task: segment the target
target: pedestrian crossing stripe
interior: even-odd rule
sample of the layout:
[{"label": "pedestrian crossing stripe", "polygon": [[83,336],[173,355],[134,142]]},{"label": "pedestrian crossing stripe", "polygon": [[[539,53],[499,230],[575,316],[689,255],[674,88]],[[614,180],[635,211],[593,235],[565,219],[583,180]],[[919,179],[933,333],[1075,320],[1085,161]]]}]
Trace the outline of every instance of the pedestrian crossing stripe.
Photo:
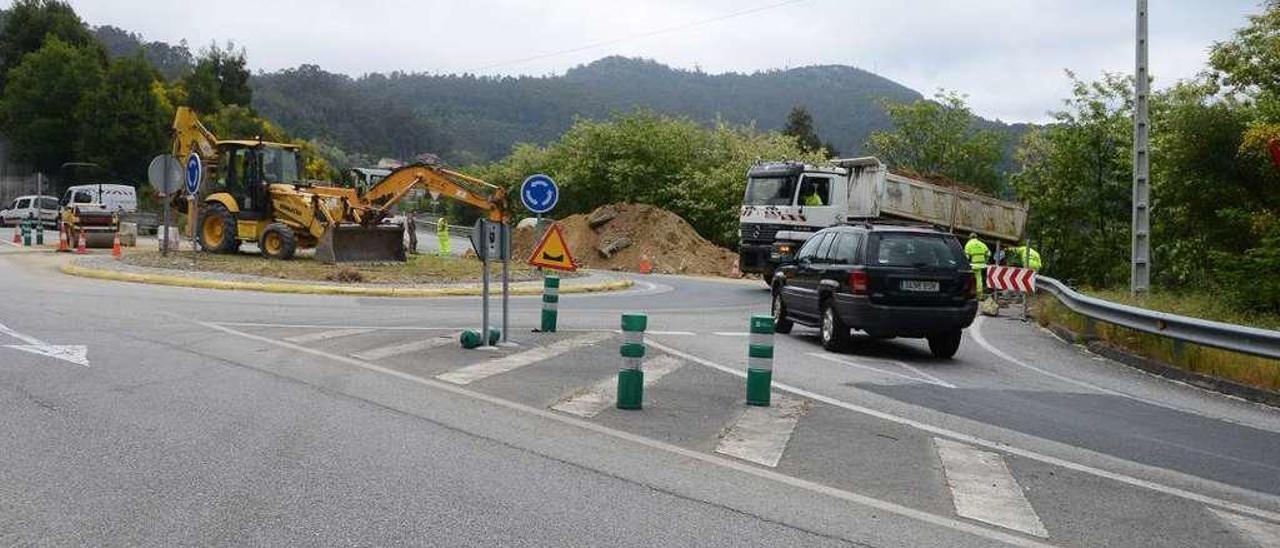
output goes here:
[{"label": "pedestrian crossing stripe", "polygon": [[564,236],[561,226],[557,223],[553,223],[535,248],[527,262],[531,266],[563,271],[576,271],[577,266],[572,256]]}]

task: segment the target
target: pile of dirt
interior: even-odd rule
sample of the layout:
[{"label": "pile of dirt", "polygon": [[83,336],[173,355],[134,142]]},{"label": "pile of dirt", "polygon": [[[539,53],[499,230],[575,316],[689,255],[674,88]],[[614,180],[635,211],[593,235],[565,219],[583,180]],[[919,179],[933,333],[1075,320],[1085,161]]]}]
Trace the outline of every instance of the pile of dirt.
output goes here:
[{"label": "pile of dirt", "polygon": [[[655,273],[682,274],[739,277],[736,254],[703,238],[683,219],[671,212],[651,205],[619,203],[603,206],[589,214],[573,215],[559,221],[574,258],[582,267],[610,270],[640,271],[642,262],[647,260]],[[534,228],[517,229],[513,239],[513,250],[516,257],[529,257],[536,242]]]}]

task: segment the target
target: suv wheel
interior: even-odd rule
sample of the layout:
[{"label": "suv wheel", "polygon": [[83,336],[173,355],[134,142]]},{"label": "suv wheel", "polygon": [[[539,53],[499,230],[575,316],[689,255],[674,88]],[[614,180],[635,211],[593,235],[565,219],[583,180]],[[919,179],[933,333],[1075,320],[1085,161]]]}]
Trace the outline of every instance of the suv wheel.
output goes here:
[{"label": "suv wheel", "polygon": [[822,319],[820,331],[820,336],[823,347],[830,351],[837,351],[847,347],[851,337],[850,329],[845,325],[829,302],[824,300],[821,305],[821,315]]},{"label": "suv wheel", "polygon": [[930,335],[927,338],[931,353],[937,358],[942,359],[948,359],[954,356],[957,351],[961,341],[962,335],[962,331],[958,329],[951,331]]},{"label": "suv wheel", "polygon": [[782,298],[782,287],[778,286],[773,289],[771,311],[774,322],[774,332],[781,334],[787,334],[791,332],[793,326],[793,322],[787,318],[785,305]]}]

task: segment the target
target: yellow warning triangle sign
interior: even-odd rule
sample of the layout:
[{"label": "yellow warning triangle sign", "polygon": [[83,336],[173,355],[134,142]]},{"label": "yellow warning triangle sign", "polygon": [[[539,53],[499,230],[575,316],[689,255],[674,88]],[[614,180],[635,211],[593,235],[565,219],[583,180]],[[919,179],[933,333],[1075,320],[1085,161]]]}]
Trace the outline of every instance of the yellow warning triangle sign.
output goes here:
[{"label": "yellow warning triangle sign", "polygon": [[570,252],[560,225],[556,223],[550,226],[528,260],[528,264],[532,266],[564,271],[576,271],[577,267]]}]

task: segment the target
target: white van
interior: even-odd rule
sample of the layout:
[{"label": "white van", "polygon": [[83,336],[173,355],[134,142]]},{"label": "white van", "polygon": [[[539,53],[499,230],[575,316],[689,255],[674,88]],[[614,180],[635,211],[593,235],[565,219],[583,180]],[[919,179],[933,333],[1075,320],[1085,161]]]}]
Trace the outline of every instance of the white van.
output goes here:
[{"label": "white van", "polygon": [[47,226],[57,226],[59,204],[57,198],[50,196],[41,196],[29,195],[18,197],[8,204],[6,208],[0,211],[0,226],[16,226],[22,221],[29,218],[38,218]]},{"label": "white van", "polygon": [[137,202],[136,189],[130,185],[114,184],[88,184],[71,186],[65,192],[60,203],[64,206],[87,204],[96,204],[101,205],[103,209],[113,212],[132,213],[137,211]]}]

